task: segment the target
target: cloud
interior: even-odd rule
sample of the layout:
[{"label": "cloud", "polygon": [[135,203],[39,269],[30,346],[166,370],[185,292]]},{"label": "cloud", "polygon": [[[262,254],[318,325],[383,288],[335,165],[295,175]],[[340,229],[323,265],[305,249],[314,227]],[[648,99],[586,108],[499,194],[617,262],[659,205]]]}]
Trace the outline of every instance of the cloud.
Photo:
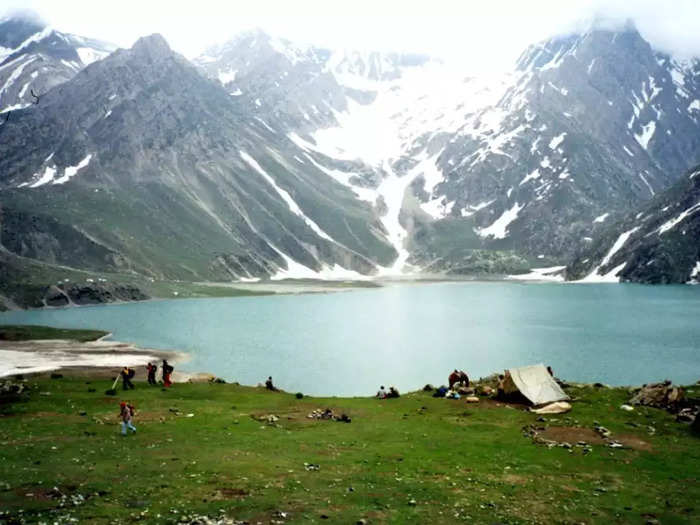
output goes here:
[{"label": "cloud", "polygon": [[621,23],[632,18],[642,34],[654,47],[683,57],[700,56],[700,33],[697,28],[700,17],[700,2],[693,0],[675,0],[671,3],[648,0],[541,0],[530,2],[518,0],[490,0],[482,3],[450,0],[356,0],[352,1],[302,0],[269,0],[173,2],[162,0],[123,0],[119,2],[90,0],[0,0],[0,13],[14,7],[33,8],[57,29],[111,41],[126,48],[140,36],[157,32],[164,35],[173,48],[188,56],[194,56],[211,44],[229,39],[238,31],[258,26],[272,33],[307,43],[336,47],[421,52],[471,63],[479,68],[498,67],[512,62],[528,44],[578,28],[596,18]]}]

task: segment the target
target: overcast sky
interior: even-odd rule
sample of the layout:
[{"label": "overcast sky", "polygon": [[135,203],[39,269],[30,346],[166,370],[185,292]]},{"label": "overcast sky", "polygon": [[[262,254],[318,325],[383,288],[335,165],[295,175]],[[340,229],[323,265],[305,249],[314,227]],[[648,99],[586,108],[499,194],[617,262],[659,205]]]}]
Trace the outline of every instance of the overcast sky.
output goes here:
[{"label": "overcast sky", "polygon": [[422,0],[231,0],[227,1],[201,0],[183,2],[167,0],[0,0],[0,17],[17,8],[29,8],[38,12],[48,24],[59,30],[106,40],[127,48],[140,36],[157,32],[163,34],[173,48],[189,57],[195,56],[213,43],[224,41],[243,29],[259,27],[271,33],[306,43],[338,47],[419,52],[468,62],[476,69],[502,67],[516,58],[527,45],[553,35],[568,32],[597,15],[623,21],[627,18],[634,19],[642,35],[656,47],[683,57],[700,56],[700,0],[674,0],[666,2],[658,0]]}]

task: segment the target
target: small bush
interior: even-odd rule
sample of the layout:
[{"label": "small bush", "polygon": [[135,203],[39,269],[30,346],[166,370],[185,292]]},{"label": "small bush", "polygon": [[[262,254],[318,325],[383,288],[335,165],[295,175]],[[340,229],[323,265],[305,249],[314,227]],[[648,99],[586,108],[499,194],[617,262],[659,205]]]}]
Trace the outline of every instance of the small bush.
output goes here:
[{"label": "small bush", "polygon": [[296,393],[295,397],[298,399],[302,399],[304,397],[303,393],[299,392],[297,393]]}]

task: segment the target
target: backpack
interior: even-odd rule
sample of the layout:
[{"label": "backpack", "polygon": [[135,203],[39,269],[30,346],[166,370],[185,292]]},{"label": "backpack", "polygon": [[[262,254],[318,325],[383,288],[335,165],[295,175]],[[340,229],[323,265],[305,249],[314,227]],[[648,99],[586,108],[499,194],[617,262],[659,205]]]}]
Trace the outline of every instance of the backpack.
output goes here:
[{"label": "backpack", "polygon": [[130,379],[134,377],[135,375],[135,370],[132,368],[130,368],[128,372],[128,378]]}]

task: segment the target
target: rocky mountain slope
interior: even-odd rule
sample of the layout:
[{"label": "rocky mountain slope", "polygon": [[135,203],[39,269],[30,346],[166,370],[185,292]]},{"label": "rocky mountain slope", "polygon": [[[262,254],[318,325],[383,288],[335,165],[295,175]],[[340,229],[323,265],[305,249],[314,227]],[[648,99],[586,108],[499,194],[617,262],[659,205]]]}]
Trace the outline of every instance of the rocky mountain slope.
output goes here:
[{"label": "rocky mountain slope", "polygon": [[479,249],[514,250],[525,256],[564,262],[604,226],[605,220],[638,205],[673,183],[678,174],[700,160],[700,62],[681,63],[653,50],[632,26],[616,31],[597,29],[536,44],[525,50],[513,72],[492,78],[470,77],[437,61],[421,57],[300,48],[255,31],[201,57],[196,61],[213,78],[218,78],[234,97],[247,98],[247,106],[280,132],[286,132],[311,160],[376,207],[399,258],[393,267],[435,272],[453,269]]},{"label": "rocky mountain slope", "polygon": [[8,18],[0,21],[0,113],[7,113],[34,103],[50,89],[72,78],[76,73],[89,64],[106,56],[115,49],[113,45],[103,42],[57,31],[47,26],[37,18],[29,16]]},{"label": "rocky mountain slope", "polygon": [[530,48],[520,57],[514,82],[497,104],[472,116],[439,154],[437,164],[444,176],[433,192],[432,198],[442,198],[454,216],[473,214],[477,234],[494,246],[508,246],[530,254],[569,256],[602,224],[607,215],[630,208],[670,185],[680,173],[700,161],[700,67],[698,62],[682,65],[653,50],[632,27],[620,32],[599,30],[552,40]]},{"label": "rocky mountain slope", "polygon": [[417,273],[470,273],[474,268],[501,273],[522,272],[535,263],[564,263],[614,220],[672,185],[679,173],[700,162],[700,61],[681,63],[652,49],[631,26],[617,32],[599,29],[543,42],[526,50],[511,73],[479,77],[425,56],[331,50],[299,45],[253,30],[189,62],[171,51],[163,39],[153,35],[88,66],[58,88],[49,89],[36,104],[14,111],[10,120],[0,124],[0,244],[11,253],[49,263],[189,280],[303,277],[355,277]]},{"label": "rocky mountain slope", "polygon": [[680,283],[700,283],[700,165],[684,174],[676,184],[636,211],[630,213],[620,221],[610,225],[567,268],[567,279],[588,282],[603,282]]},{"label": "rocky mountain slope", "polygon": [[[155,35],[139,40],[131,50],[120,50],[82,70],[71,80],[44,95],[39,104],[15,111],[12,119],[0,127],[0,184],[2,188],[3,224],[14,225],[3,230],[2,246],[20,255],[91,268],[107,265],[118,270],[193,280],[295,275],[356,275],[357,270],[367,275],[396,257],[382,233],[382,227],[367,204],[302,158],[304,152],[285,136],[273,132],[217,83],[204,78],[189,61],[171,51],[162,37]],[[77,259],[67,241],[90,255]]]}]

